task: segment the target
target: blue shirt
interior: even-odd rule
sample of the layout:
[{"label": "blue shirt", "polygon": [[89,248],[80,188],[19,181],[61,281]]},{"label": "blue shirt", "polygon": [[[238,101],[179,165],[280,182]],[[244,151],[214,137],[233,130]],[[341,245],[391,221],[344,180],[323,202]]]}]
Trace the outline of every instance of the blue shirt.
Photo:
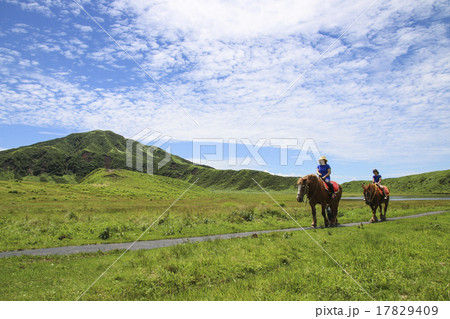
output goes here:
[{"label": "blue shirt", "polygon": [[[319,171],[319,172],[322,176],[322,179],[327,173],[328,175],[328,169],[331,169],[331,167],[327,164],[323,165],[318,165],[317,168]],[[326,177],[328,178],[331,176]]]},{"label": "blue shirt", "polygon": [[373,178],[375,183],[378,183],[380,181],[381,177],[381,175],[374,175]]}]

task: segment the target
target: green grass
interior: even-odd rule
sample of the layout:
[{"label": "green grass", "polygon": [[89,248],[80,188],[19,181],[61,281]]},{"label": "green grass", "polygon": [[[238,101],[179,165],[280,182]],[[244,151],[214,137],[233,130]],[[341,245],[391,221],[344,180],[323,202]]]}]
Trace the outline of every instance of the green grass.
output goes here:
[{"label": "green grass", "polygon": [[[0,251],[98,243],[131,242],[140,236],[173,202],[190,184],[179,180],[120,170],[112,171],[98,170],[85,178],[81,184],[65,185],[50,183],[18,182],[8,182],[0,181]],[[266,194],[246,192],[213,192],[194,185],[141,239],[145,240],[206,235],[236,232],[298,227]],[[407,202],[391,202],[387,217],[410,215],[435,210],[449,210],[450,201],[409,201]],[[309,226],[311,222],[310,206],[296,202],[294,194],[274,193],[276,200],[283,205],[285,210],[303,226]],[[371,216],[370,208],[361,201],[350,201],[342,200],[338,217],[340,223],[367,221]],[[323,218],[319,212],[318,219],[319,226],[323,224]]]},{"label": "green grass", "polygon": [[132,198],[144,198],[149,200],[172,199],[176,198],[189,188],[189,192],[186,194],[186,198],[194,198],[204,196],[211,196],[211,191],[205,189],[196,185],[181,180],[155,175],[144,174],[137,172],[122,170],[113,170],[97,169],[89,174],[81,181],[80,185],[91,187],[89,191],[98,195],[117,196]]},{"label": "green grass", "polygon": [[[277,233],[248,238],[188,244],[146,251],[129,251],[85,294],[82,300],[371,300],[354,282],[302,231],[291,233]],[[320,229],[307,232],[339,262],[375,300],[449,300],[448,289],[449,276],[448,231],[450,224],[450,214],[446,214],[348,228]],[[110,265],[121,255],[120,250],[111,253],[82,254],[67,256],[32,257],[26,256],[0,259],[0,295],[2,300],[75,300]]]}]

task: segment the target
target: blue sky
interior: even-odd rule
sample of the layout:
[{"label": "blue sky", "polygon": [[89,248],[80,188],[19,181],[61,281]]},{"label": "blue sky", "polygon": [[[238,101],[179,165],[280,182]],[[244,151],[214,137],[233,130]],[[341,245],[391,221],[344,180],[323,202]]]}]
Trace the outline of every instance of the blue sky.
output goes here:
[{"label": "blue sky", "polygon": [[[97,129],[111,130],[129,138],[146,127],[173,138],[169,144],[173,153],[189,159],[193,159],[192,142],[219,138],[227,151],[229,139],[236,139],[240,145],[236,154],[238,165],[232,167],[226,150],[222,160],[201,162],[219,168],[243,168],[258,169],[278,174],[299,176],[315,171],[315,159],[296,166],[295,161],[304,140],[311,139],[319,152],[330,160],[334,178],[339,182],[370,177],[375,166],[386,178],[449,168],[450,105],[450,7],[447,1],[364,1],[353,2],[336,0],[316,1],[148,1],[126,0],[98,1],[6,1],[0,3],[0,149],[12,148],[69,134]],[[255,162],[242,163],[249,154],[244,141],[254,143],[266,141],[259,151],[267,164],[262,166]],[[289,146],[288,165],[280,165],[280,149],[269,145],[274,138],[298,141],[298,145]]]}]

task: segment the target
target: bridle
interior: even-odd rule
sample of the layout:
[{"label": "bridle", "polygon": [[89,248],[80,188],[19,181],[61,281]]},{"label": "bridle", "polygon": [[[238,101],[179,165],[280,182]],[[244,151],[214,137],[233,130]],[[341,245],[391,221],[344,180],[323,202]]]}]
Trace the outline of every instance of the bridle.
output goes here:
[{"label": "bridle", "polygon": [[307,203],[308,199],[311,200],[315,195],[319,187],[320,181],[319,179],[316,185],[316,186],[316,187],[313,194],[310,196],[309,197],[310,192],[310,188],[308,184],[307,186],[307,180],[303,185],[303,180],[302,183],[298,188],[298,190],[297,195],[299,196],[301,192],[301,189],[304,188],[305,190],[304,194],[302,195],[306,195],[307,200],[305,200],[305,204]]},{"label": "bridle", "polygon": [[301,195],[301,191],[303,187],[305,190],[303,194],[303,196],[309,192],[309,187],[306,183],[306,181],[303,185],[303,179],[302,182],[298,187],[298,190],[297,195],[299,196]]}]

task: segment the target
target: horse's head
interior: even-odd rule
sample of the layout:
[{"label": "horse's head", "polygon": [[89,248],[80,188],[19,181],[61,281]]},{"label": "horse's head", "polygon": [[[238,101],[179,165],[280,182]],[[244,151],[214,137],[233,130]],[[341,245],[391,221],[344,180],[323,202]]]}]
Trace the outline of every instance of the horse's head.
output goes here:
[{"label": "horse's head", "polygon": [[298,191],[297,194],[297,201],[299,202],[303,202],[304,195],[307,193],[307,187],[308,189],[307,183],[307,179],[305,178],[299,178],[297,182]]},{"label": "horse's head", "polygon": [[362,187],[363,188],[364,200],[367,205],[370,205],[373,198],[373,192],[376,190],[372,190],[372,184],[366,185],[363,184]]}]

